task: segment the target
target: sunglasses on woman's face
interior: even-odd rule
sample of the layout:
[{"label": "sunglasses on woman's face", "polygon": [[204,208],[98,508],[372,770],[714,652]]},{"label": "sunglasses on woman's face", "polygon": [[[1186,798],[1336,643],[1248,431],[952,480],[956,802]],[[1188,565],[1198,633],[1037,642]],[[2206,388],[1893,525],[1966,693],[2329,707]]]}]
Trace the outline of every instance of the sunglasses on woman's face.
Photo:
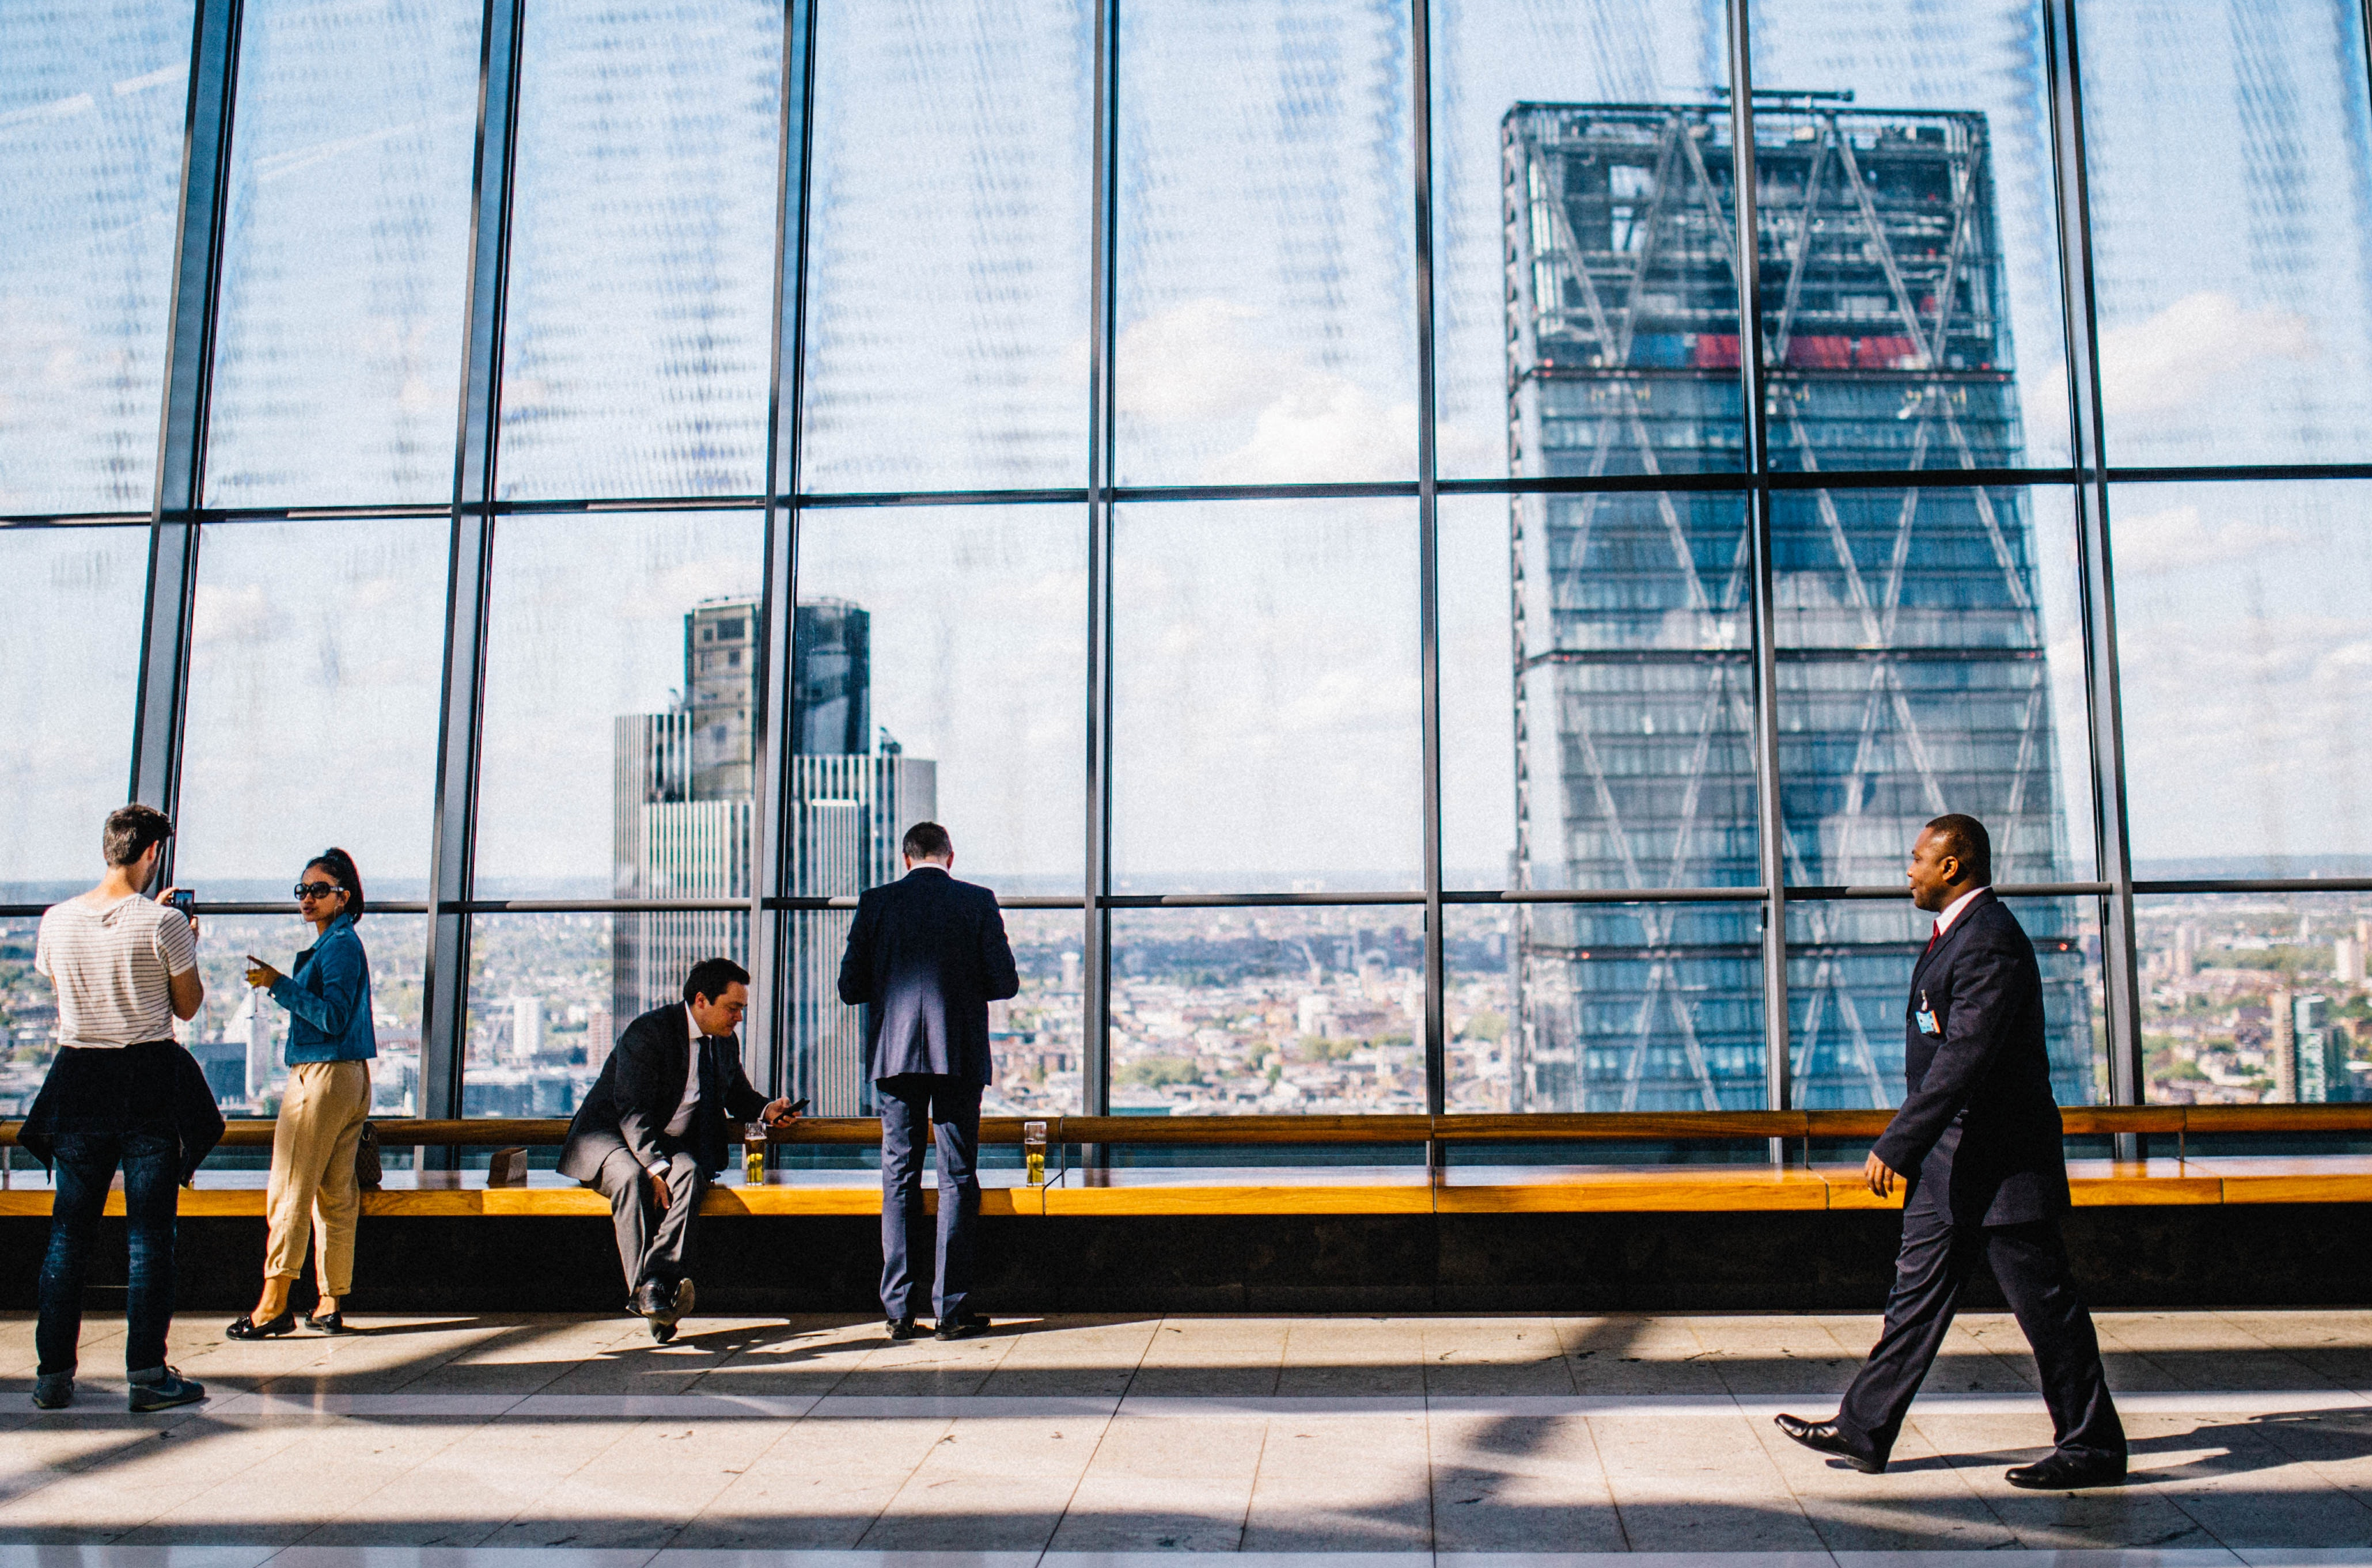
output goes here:
[{"label": "sunglasses on woman's face", "polygon": [[310,900],[323,900],[334,893],[343,893],[345,889],[336,885],[326,883],[299,883],[294,887],[294,895],[300,901]]}]

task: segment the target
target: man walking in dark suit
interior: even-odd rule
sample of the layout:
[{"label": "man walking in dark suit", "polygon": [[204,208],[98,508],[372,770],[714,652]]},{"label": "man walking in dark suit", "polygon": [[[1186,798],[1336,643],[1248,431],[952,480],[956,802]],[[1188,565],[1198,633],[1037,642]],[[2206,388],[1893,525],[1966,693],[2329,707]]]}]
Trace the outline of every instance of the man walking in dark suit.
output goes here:
[{"label": "man walking in dark suit", "polygon": [[706,1186],[727,1161],[727,1117],[778,1122],[791,1115],[786,1099],[764,1100],[743,1074],[736,1031],[748,1005],[748,972],[729,959],[715,957],[694,966],[683,985],[684,1001],[644,1014],[629,1024],[573,1120],[557,1166],[560,1173],[599,1189],[610,1199],[631,1311],[647,1318],[654,1340],[666,1344],[695,1303],[694,1284],[689,1274],[693,1228]]},{"label": "man walking in dark suit", "polygon": [[883,1308],[892,1340],[915,1335],[910,1237],[922,1214],[922,1168],[926,1128],[937,1149],[939,1199],[933,1306],[938,1340],[963,1339],[986,1331],[988,1319],[969,1307],[974,1272],[972,1230],[981,1200],[976,1167],[980,1099],[993,1074],[986,1004],[1016,995],[1019,982],[994,892],[951,877],[953,848],[945,828],[926,821],[910,828],[902,842],[906,877],[862,893],[837,984],[843,1003],[866,1007],[866,1052],[882,1117]]},{"label": "man walking in dark suit", "polygon": [[1913,1397],[1941,1346],[1965,1281],[1982,1258],[1989,1264],[2033,1352],[2055,1433],[2054,1452],[2038,1463],[2007,1470],[2009,1483],[2032,1490],[2068,1490],[2117,1483],[2127,1472],[2127,1443],[2106,1383],[2094,1326],[2071,1278],[2058,1218],[2069,1202],[2059,1113],[2050,1088],[2041,977],[2030,941],[1991,888],[1990,835],[1975,818],[1953,813],[1929,822],[1915,844],[1907,872],[1916,907],[1939,915],[1913,976],[1906,1028],[1906,1097],[1865,1164],[1868,1187],[1881,1198],[1905,1181],[1904,1230],[1880,1339],[1830,1421],[1813,1423],[1783,1413],[1774,1419],[1788,1437],[1869,1473],[1882,1472]]}]

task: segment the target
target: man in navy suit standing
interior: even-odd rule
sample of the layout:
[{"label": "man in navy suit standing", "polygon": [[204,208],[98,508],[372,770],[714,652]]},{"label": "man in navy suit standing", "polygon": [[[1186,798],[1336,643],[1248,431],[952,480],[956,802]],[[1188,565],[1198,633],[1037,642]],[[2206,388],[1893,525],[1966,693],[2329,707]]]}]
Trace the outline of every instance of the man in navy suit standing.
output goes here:
[{"label": "man in navy suit standing", "polygon": [[2011,1485],[2041,1491],[2114,1485],[2127,1473],[2127,1443],[2106,1383],[2093,1323],[2073,1283],[2059,1225],[2069,1201],[2059,1112],[2050,1088],[2041,977],[2031,943],[1992,889],[1990,835],[1975,818],[1950,813],[1926,824],[1907,868],[1915,906],[1938,917],[1913,976],[1906,1024],[1906,1097],[1865,1164],[1866,1183],[1881,1198],[1905,1181],[1904,1230],[1880,1339],[1829,1422],[1775,1417],[1786,1436],[1870,1474],[1883,1471],[1914,1395],[1941,1346],[1965,1281],[1981,1260],[1987,1260],[2033,1352],[2055,1434],[2052,1454],[2006,1473]]},{"label": "man in navy suit standing", "polygon": [[986,1331],[988,1319],[969,1307],[974,1271],[972,1231],[981,1201],[976,1167],[980,1100],[994,1074],[986,1004],[1017,995],[1019,981],[994,892],[950,877],[954,848],[944,827],[925,821],[909,829],[901,845],[907,876],[861,894],[837,985],[843,1003],[866,1006],[866,1051],[882,1116],[883,1252],[882,1301],[890,1338],[903,1341],[916,1334],[909,1239],[922,1214],[922,1168],[926,1133],[936,1146],[939,1183],[934,1301],[936,1340],[962,1340]]}]

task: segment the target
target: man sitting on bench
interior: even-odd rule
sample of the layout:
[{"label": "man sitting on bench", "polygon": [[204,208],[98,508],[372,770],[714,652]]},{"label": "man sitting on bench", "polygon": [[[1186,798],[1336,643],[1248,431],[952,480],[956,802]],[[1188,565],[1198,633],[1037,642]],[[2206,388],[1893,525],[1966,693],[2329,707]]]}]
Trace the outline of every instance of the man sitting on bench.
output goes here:
[{"label": "man sitting on bench", "polygon": [[684,1002],[645,1013],[629,1024],[573,1120],[558,1164],[559,1172],[601,1191],[610,1202],[631,1311],[648,1319],[654,1340],[667,1344],[694,1304],[694,1284],[689,1274],[692,1230],[706,1186],[727,1161],[727,1117],[779,1123],[792,1115],[786,1099],[763,1100],[743,1074],[736,1031],[747,1009],[749,973],[727,958],[712,958],[694,966],[683,985]]}]

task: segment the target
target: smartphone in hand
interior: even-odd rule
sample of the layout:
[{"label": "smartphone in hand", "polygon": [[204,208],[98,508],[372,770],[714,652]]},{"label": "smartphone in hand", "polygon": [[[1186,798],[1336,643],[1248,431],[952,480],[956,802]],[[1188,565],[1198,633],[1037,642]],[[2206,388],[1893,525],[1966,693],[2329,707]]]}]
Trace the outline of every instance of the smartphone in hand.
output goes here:
[{"label": "smartphone in hand", "polygon": [[169,904],[187,919],[194,919],[195,894],[191,889],[180,889],[169,894]]}]

